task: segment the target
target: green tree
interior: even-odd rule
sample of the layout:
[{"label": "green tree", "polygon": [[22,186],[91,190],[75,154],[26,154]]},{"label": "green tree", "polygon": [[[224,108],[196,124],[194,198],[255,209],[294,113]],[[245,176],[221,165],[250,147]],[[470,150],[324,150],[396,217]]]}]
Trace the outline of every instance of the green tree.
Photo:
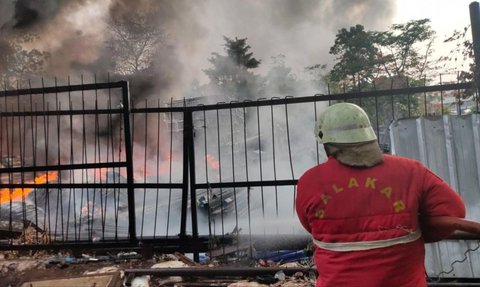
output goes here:
[{"label": "green tree", "polygon": [[377,44],[379,48],[379,55],[378,63],[384,75],[390,78],[395,77],[401,79],[411,78],[410,84],[416,84],[423,83],[424,77],[428,76],[427,72],[435,70],[436,67],[432,63],[431,58],[433,50],[432,46],[435,39],[435,33],[431,28],[429,19],[411,20],[405,24],[395,24],[387,31],[377,33]]},{"label": "green tree", "polygon": [[365,88],[373,80],[378,61],[377,34],[374,32],[366,31],[362,25],[356,25],[347,29],[343,28],[337,33],[334,45],[330,49],[330,53],[336,56],[336,63],[333,67],[330,73],[331,80],[335,82],[341,82],[351,87]]},{"label": "green tree", "polygon": [[109,37],[106,42],[109,51],[112,58],[111,61],[113,65],[114,73],[122,75],[133,75],[146,70],[153,64],[155,56],[159,53],[160,48],[166,37],[166,35],[163,31],[156,23],[155,19],[156,13],[154,8],[152,11],[139,10],[121,14],[113,14],[109,20],[108,25]]},{"label": "green tree", "polygon": [[232,100],[245,100],[258,98],[263,85],[263,81],[260,76],[254,74],[251,70],[259,67],[261,60],[257,60],[250,51],[251,47],[247,43],[247,38],[239,39],[238,38],[232,39],[224,37],[225,43],[224,48],[227,55],[221,55],[217,53],[213,53],[209,61],[213,67],[209,69],[204,70],[205,74],[209,77],[210,83],[222,97],[226,97]]},{"label": "green tree", "polygon": [[321,89],[325,87],[330,87],[330,83],[335,82],[331,80],[331,73],[328,73],[327,66],[326,64],[316,64],[314,65],[308,66],[304,68],[304,70],[307,74],[316,89]]},{"label": "green tree", "polygon": [[[408,86],[421,85],[425,83],[430,72],[435,71],[436,67],[431,59],[433,50],[432,46],[436,33],[432,30],[429,19],[422,19],[408,22],[404,24],[394,24],[386,31],[367,31],[360,24],[346,29],[341,29],[336,36],[335,42],[329,52],[336,57],[336,63],[325,79],[329,80],[334,93],[354,90],[404,88]],[[403,117],[420,115],[424,113],[421,99],[413,95],[399,95],[394,98],[395,105],[391,105],[391,97],[383,97],[358,100],[355,102],[364,107],[373,122],[374,126],[378,127],[380,135],[385,134],[393,114],[398,118]]]},{"label": "green tree", "polygon": [[265,80],[266,90],[273,96],[295,96],[298,84],[295,76],[292,72],[292,68],[285,66],[285,55],[280,54],[276,56],[272,57],[272,66],[266,76],[266,82]]},{"label": "green tree", "polygon": [[[455,45],[448,56],[442,57],[442,60],[446,63],[451,61],[456,62],[462,61],[468,63],[468,70],[461,70],[459,73],[459,81],[473,81],[475,72],[475,63],[473,45],[472,41],[466,37],[469,31],[469,27],[464,27],[461,31],[457,30],[454,31],[451,36],[444,40],[445,43],[454,43]],[[442,67],[445,68],[445,65]]]},{"label": "green tree", "polygon": [[[445,43],[454,43],[455,47],[451,50],[449,55],[442,58],[445,63],[454,62],[458,65],[459,61],[467,65],[466,69],[455,70],[457,73],[457,81],[464,82],[473,82],[475,87],[475,88],[462,91],[456,94],[457,100],[457,104],[464,105],[467,109],[469,105],[473,111],[477,109],[479,99],[475,95],[480,86],[480,76],[476,67],[474,50],[472,41],[467,38],[467,33],[470,32],[469,27],[464,27],[461,31],[455,30],[451,36],[444,40]],[[445,108],[445,112],[449,112],[449,110]],[[448,69],[447,72],[451,72]]]},{"label": "green tree", "polygon": [[49,53],[35,49],[26,49],[27,44],[34,40],[36,36],[32,34],[24,34],[24,35],[5,40],[0,43],[0,49],[2,52],[0,58],[0,80],[2,84],[2,88],[16,88],[18,83],[19,87],[24,87],[30,78],[37,77],[44,72],[46,63],[50,56]]},{"label": "green tree", "polygon": [[437,68],[431,60],[433,50],[432,46],[435,39],[435,33],[431,28],[429,19],[412,20],[404,24],[393,24],[388,31],[366,31],[362,25],[358,25],[345,29],[341,29],[336,36],[335,43],[330,49],[330,53],[336,56],[336,63],[330,72],[329,79],[334,82],[338,83],[342,86],[346,86],[348,90],[357,89],[364,89],[368,87],[387,88],[386,83],[391,81],[395,82],[394,88],[404,87],[408,85],[423,84],[426,76]]}]

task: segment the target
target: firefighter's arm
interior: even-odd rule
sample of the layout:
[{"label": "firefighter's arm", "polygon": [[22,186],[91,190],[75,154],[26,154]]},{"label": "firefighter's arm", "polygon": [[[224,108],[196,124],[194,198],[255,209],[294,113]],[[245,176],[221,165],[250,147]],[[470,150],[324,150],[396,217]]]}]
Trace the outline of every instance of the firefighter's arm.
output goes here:
[{"label": "firefighter's arm", "polygon": [[432,228],[441,230],[445,228],[450,229],[454,229],[455,231],[459,231],[468,233],[473,234],[480,235],[480,223],[478,222],[471,221],[456,217],[442,216],[435,217],[430,217],[425,219],[424,225],[428,225]]},{"label": "firefighter's arm", "polygon": [[306,196],[303,186],[303,183],[301,179],[298,181],[297,190],[297,195],[295,201],[295,206],[297,215],[300,222],[305,229],[310,233],[311,233],[311,228],[308,219],[308,213],[307,209],[308,203],[308,196]]},{"label": "firefighter's arm", "polygon": [[448,220],[446,225],[444,220],[439,220],[440,217],[464,218],[466,212],[464,203],[461,197],[444,181],[428,169],[425,170],[423,188],[420,203],[420,224],[425,242],[435,242],[444,239],[453,233],[456,228],[454,224],[448,224]]},{"label": "firefighter's arm", "polygon": [[299,206],[297,204],[296,209],[299,220],[302,225],[307,231],[307,232],[311,233],[311,228],[309,223],[307,219],[306,212],[307,211],[303,211],[299,210]]}]

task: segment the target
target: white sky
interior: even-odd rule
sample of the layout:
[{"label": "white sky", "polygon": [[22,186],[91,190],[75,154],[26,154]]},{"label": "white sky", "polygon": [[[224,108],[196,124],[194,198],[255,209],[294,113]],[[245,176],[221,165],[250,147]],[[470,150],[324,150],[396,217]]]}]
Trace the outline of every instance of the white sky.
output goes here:
[{"label": "white sky", "polygon": [[[229,1],[210,0],[214,3],[206,12],[212,15],[205,15],[210,22],[207,26],[209,31],[205,34],[205,46],[200,55],[198,65],[204,67],[208,64],[206,57],[211,51],[223,52],[223,40],[222,35],[230,36],[247,37],[255,56],[262,60],[261,73],[267,71],[270,57],[284,53],[287,57],[286,62],[288,66],[293,67],[296,73],[301,73],[305,66],[320,63],[332,68],[333,56],[329,54],[329,47],[333,45],[338,27],[329,27],[328,22],[321,22],[322,15],[321,10],[317,16],[318,20],[313,20],[297,26],[291,30],[276,31],[275,26],[271,25],[260,15],[255,14],[254,10],[249,11],[251,18],[248,19],[248,23],[256,23],[254,30],[250,25],[246,24],[244,17],[238,17],[239,10],[229,9]],[[393,24],[402,24],[409,21],[427,18],[431,20],[431,25],[437,36],[434,48],[434,58],[448,55],[453,48],[453,44],[446,44],[442,42],[456,30],[461,30],[465,27],[470,25],[469,5],[473,0],[396,0],[391,17],[376,23],[374,27],[370,25],[375,22],[370,19],[357,17],[353,13],[349,18],[342,22],[343,27],[347,28],[358,24],[364,25],[367,30],[386,30]],[[455,69],[465,63],[460,62],[451,62],[447,68]],[[247,6],[252,6],[256,1],[246,1]],[[378,9],[378,13],[382,13],[381,7],[371,7],[371,9]],[[471,30],[467,34],[467,38],[471,40]],[[223,16],[229,11],[233,13],[227,17]],[[226,8],[217,3],[225,3]],[[335,0],[339,1],[356,1],[354,0]],[[296,54],[295,51],[302,51]]]},{"label": "white sky", "polygon": [[[367,30],[385,31],[393,24],[402,24],[411,20],[430,19],[432,28],[436,33],[433,59],[448,56],[455,45],[442,43],[446,38],[452,35],[455,30],[460,30],[470,25],[469,5],[473,0],[395,0],[393,7],[389,5],[381,6],[381,1],[366,1],[362,3],[375,3],[375,7],[357,5],[359,9],[348,11],[328,11],[317,9],[312,11],[302,10],[301,17],[280,19],[276,18],[279,7],[275,6],[275,0],[204,0],[207,8],[200,13],[204,31],[203,35],[193,45],[194,49],[189,48],[192,43],[191,38],[181,39],[182,32],[174,35],[180,35],[179,43],[186,43],[187,47],[179,46],[178,53],[182,61],[189,64],[183,75],[189,74],[184,82],[189,83],[188,77],[198,79],[203,83],[208,80],[202,70],[211,66],[208,60],[212,52],[224,53],[224,43],[223,36],[243,38],[247,38],[255,57],[263,61],[256,73],[264,74],[271,68],[271,57],[281,54],[286,55],[285,64],[292,68],[295,74],[302,75],[306,66],[317,64],[327,64],[329,69],[333,66],[335,56],[329,55],[329,48],[334,44],[335,36],[340,28],[348,28],[357,24],[363,24]],[[449,62],[445,68],[453,70],[467,69],[468,64],[463,62],[460,54],[456,54],[459,61]],[[344,3],[354,3],[358,0],[323,0],[328,4],[338,4],[335,9],[352,6]],[[299,8],[312,1],[291,0],[291,2],[297,1]],[[467,34],[467,39],[471,39],[471,30]],[[283,17],[291,17],[295,11],[288,15]],[[377,15],[377,19],[371,19]]]},{"label": "white sky", "polygon": [[425,18],[429,18],[432,22],[432,26],[435,31],[437,31],[438,36],[442,37],[450,33],[455,29],[460,29],[470,24],[469,4],[474,1],[468,0],[396,0],[396,10],[393,19],[393,23],[404,23],[410,20]]},{"label": "white sky", "polygon": [[[434,47],[436,56],[446,56],[451,50],[453,46],[442,42],[453,34],[454,30],[460,30],[470,25],[470,19],[469,4],[475,1],[469,0],[396,0],[396,7],[392,21],[392,23],[405,23],[411,20],[426,18],[430,19],[432,28],[437,34],[437,39]],[[467,39],[471,40],[471,30],[469,29],[466,35]],[[464,63],[458,62],[459,67]],[[451,63],[452,67],[455,67],[455,63]]]},{"label": "white sky", "polygon": [[[286,65],[293,68],[293,72],[300,76],[305,67],[316,64],[327,64],[329,69],[333,66],[334,58],[329,52],[329,48],[333,45],[338,29],[361,24],[368,30],[385,31],[392,25],[425,18],[430,19],[432,28],[437,34],[434,57],[447,56],[454,46],[442,42],[456,30],[461,30],[470,24],[469,5],[473,0],[394,0],[394,7],[381,1],[362,1],[367,4],[375,2],[374,6],[357,5],[359,9],[339,10],[358,0],[319,0],[329,5],[314,5],[315,1],[291,0],[296,6],[282,7],[291,10],[288,14],[277,6],[275,0],[202,0],[203,9],[192,14],[198,18],[191,21],[189,16],[173,18],[167,27],[171,37],[175,38],[177,56],[184,65],[181,76],[186,88],[193,78],[204,82],[208,80],[202,70],[211,66],[208,60],[213,52],[224,53],[224,36],[230,37],[247,38],[255,57],[262,60],[262,64],[257,72],[264,74],[271,66],[271,57],[281,54],[286,56]],[[93,39],[101,40],[103,28],[101,16],[108,11],[109,0],[96,1],[92,0],[84,2],[90,5],[80,12],[71,14],[67,19],[73,24],[71,29],[58,29],[58,22],[52,23],[41,48],[48,48],[52,54],[75,36],[75,30],[81,30],[84,35],[94,35]],[[97,46],[85,41],[74,40],[76,53],[72,53],[72,47],[67,45],[61,52],[82,63],[87,64],[95,60],[102,41],[93,41]],[[189,28],[198,25],[197,35],[193,35]],[[463,63],[452,63],[447,67],[454,69]],[[322,9],[305,10],[310,6]],[[68,69],[70,62],[67,58],[65,64]],[[471,30],[466,36],[471,40]],[[333,5],[333,10],[324,10]],[[193,5],[192,9],[202,7]]]}]

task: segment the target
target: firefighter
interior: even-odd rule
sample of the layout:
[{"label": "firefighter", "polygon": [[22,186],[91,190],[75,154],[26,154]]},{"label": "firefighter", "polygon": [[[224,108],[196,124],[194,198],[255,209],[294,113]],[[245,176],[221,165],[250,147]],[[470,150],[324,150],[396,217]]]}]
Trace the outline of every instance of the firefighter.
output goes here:
[{"label": "firefighter", "polygon": [[463,201],[451,187],[418,161],[397,156],[383,154],[377,142],[377,138],[366,113],[359,106],[348,103],[340,103],[328,107],[320,116],[315,128],[315,133],[319,142],[323,144],[328,157],[327,161],[312,168],[304,173],[298,181],[298,191],[296,201],[296,210],[300,221],[304,227],[312,236],[315,248],[314,258],[319,274],[316,286],[328,287],[332,286],[367,287],[400,287],[427,286],[425,275],[424,260],[425,254],[424,243],[439,241],[449,236],[455,230],[451,228],[440,229],[428,225],[428,218],[440,216],[465,217],[465,207]]}]

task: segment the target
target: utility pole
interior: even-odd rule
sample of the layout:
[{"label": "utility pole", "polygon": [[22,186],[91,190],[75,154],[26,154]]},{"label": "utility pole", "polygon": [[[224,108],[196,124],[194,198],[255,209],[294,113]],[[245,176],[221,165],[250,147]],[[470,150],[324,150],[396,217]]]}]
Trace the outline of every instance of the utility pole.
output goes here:
[{"label": "utility pole", "polygon": [[474,2],[470,3],[469,8],[470,12],[470,16],[472,35],[473,48],[474,52],[475,62],[474,81],[478,92],[480,80],[478,70],[480,67],[480,6],[479,2]]}]

